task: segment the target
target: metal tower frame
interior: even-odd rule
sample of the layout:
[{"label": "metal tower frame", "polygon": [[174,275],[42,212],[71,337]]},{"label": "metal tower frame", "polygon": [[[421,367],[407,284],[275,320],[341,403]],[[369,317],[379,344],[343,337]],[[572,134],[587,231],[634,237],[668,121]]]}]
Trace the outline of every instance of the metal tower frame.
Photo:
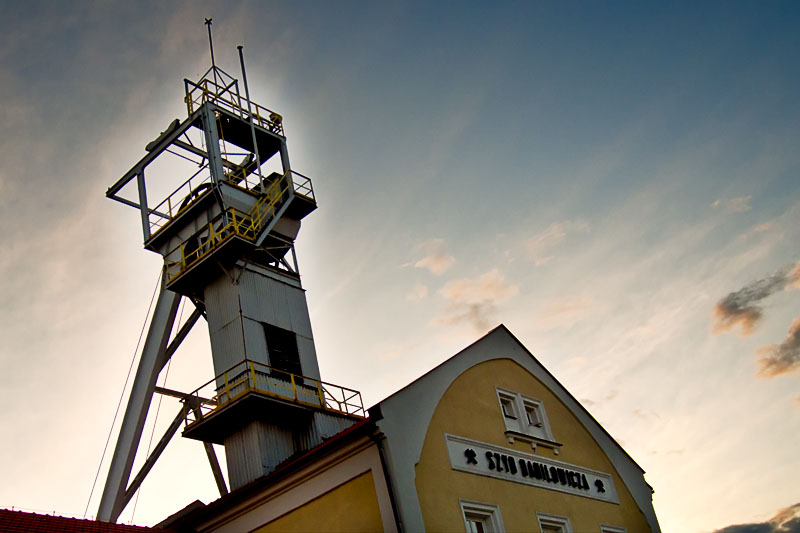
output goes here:
[{"label": "metal tower frame", "polygon": [[[186,394],[155,386],[160,373],[197,321],[203,314],[203,307],[195,303],[195,309],[170,340],[177,313],[182,296],[165,288],[165,278],[162,274],[158,299],[153,313],[124,416],[99,507],[97,519],[112,522],[116,521],[185,419],[185,409],[199,410],[201,400]],[[177,414],[134,478],[129,483],[134,461],[152,399],[155,393],[181,398],[185,405]],[[204,443],[212,472],[221,495],[228,492],[216,454],[212,444]]]},{"label": "metal tower frame", "polygon": [[[238,81],[214,64],[212,44],[212,65],[198,83],[184,79],[188,117],[182,121],[175,120],[153,141],[146,146],[147,154],[106,192],[107,197],[139,210],[145,247],[153,250],[154,235],[182,212],[169,203],[151,207],[148,203],[145,169],[165,152],[187,159],[208,170],[214,198],[225,216],[224,200],[219,191],[219,181],[223,175],[235,183],[241,179],[246,184],[249,173],[258,174],[258,186],[264,192],[259,147],[265,141],[256,139],[255,121],[260,128],[278,136],[283,136],[282,116],[241,97]],[[197,298],[188,297],[196,308],[175,334],[171,337],[182,295],[167,287],[176,276],[170,276],[169,263],[165,261],[157,302],[153,313],[106,480],[97,516],[98,520],[116,522],[174,435],[190,413],[199,418],[203,404],[213,404],[212,400],[155,386],[160,373],[200,317],[205,315],[204,303]],[[184,405],[131,481],[133,466],[152,398],[157,393],[179,398]],[[219,142],[223,139],[218,128],[218,116],[221,111],[235,115],[248,120],[255,160],[237,164],[219,150]],[[285,193],[291,199],[300,186],[302,194],[313,196],[310,180],[289,170],[288,152],[282,142],[277,149],[285,175],[281,178],[290,184]],[[212,443],[203,442],[215,481],[221,495],[227,494],[228,489]],[[281,248],[291,254],[291,263],[281,254],[275,256],[274,267],[299,277],[293,242],[278,243]],[[285,202],[261,228],[256,245],[269,254],[269,248],[262,246],[274,223],[289,205]],[[139,201],[124,197],[121,191],[135,180]],[[201,126],[203,138],[200,146],[189,137],[190,130]],[[298,185],[292,179],[292,175],[306,180]],[[244,60],[240,46],[239,53],[244,76]],[[187,182],[189,191],[193,191],[191,177]],[[210,18],[207,22],[210,37]]]},{"label": "metal tower frame", "polygon": [[[365,416],[359,391],[321,381],[304,293],[301,283],[293,244],[303,218],[317,208],[311,179],[290,169],[281,115],[250,101],[241,46],[239,51],[245,95],[240,94],[238,81],[215,65],[212,44],[212,66],[197,83],[184,79],[188,116],[182,121],[175,119],[146,149],[147,153],[105,193],[107,197],[139,210],[145,248],[162,255],[164,262],[159,292],[111,462],[96,518],[115,523],[180,426],[187,422],[182,436],[202,441],[221,496],[228,492],[212,443],[230,445],[236,453],[226,453],[230,486],[235,489],[267,473],[300,448],[317,445]],[[241,345],[214,345],[214,339],[225,338],[220,329],[210,328],[216,377],[190,394],[156,386],[160,373],[201,316],[211,325],[238,299]],[[133,466],[151,402],[155,393],[178,397],[184,405],[131,481]],[[149,204],[144,170],[165,152],[193,164],[189,177],[155,206]],[[237,446],[250,431],[265,431],[280,444],[268,450],[255,447],[263,459],[255,466]],[[248,296],[261,293],[251,287],[267,287],[283,305],[280,317]],[[244,319],[264,335],[255,357],[248,357]],[[177,310],[183,296],[195,306],[192,313],[173,335]],[[245,428],[238,425],[240,412],[252,413],[253,405],[273,418],[253,417]],[[261,165],[279,154],[281,171],[262,176]],[[282,348],[287,337],[295,342],[296,368],[283,360],[288,357]],[[172,179],[185,179],[171,168],[156,179],[162,188]],[[138,200],[122,193],[135,183]],[[239,281],[252,289],[243,296],[238,291]],[[238,164],[232,159],[245,156]]]}]

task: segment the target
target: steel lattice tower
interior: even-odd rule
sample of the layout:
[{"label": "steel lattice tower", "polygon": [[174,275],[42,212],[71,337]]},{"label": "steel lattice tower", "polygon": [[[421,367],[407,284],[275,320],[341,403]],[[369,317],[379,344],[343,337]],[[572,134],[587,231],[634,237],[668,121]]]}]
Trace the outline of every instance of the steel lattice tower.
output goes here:
[{"label": "steel lattice tower", "polygon": [[[214,64],[212,46],[212,67],[196,82],[184,80],[187,117],[175,120],[146,148],[147,154],[106,191],[108,197],[139,209],[145,248],[164,257],[161,288],[147,335],[100,504],[98,519],[115,522],[173,435],[184,425],[183,436],[203,442],[221,495],[228,492],[212,444],[224,444],[231,489],[271,472],[281,461],[337,433],[365,415],[359,392],[321,382],[307,305],[293,246],[303,219],[317,207],[311,180],[291,169],[281,115],[250,101],[241,46],[239,50],[245,94],[241,93],[239,82]],[[200,316],[208,323],[215,378],[189,394],[156,387],[159,374]],[[182,408],[133,481],[129,482],[136,452],[154,392],[176,396],[182,400]],[[195,309],[182,326],[174,328],[180,299],[185,298]],[[270,166],[281,171],[267,172]]]}]

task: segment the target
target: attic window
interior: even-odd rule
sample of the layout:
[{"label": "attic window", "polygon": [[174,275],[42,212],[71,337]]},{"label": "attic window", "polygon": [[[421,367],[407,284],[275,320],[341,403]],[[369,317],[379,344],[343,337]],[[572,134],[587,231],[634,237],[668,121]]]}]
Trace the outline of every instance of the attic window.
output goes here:
[{"label": "attic window", "polygon": [[529,400],[523,399],[523,403],[525,410],[527,423],[531,426],[542,428],[543,422],[541,412],[544,412],[540,402],[534,402]]},{"label": "attic window", "polygon": [[504,395],[500,395],[500,401],[503,414],[507,418],[516,420],[517,418],[515,414],[514,405],[514,401],[513,397],[508,397]]},{"label": "attic window", "polygon": [[519,439],[530,441],[535,450],[536,444],[542,444],[550,447],[561,446],[556,443],[549,425],[543,402],[539,400],[514,392],[497,388],[497,393],[506,430],[506,435],[510,442]]}]

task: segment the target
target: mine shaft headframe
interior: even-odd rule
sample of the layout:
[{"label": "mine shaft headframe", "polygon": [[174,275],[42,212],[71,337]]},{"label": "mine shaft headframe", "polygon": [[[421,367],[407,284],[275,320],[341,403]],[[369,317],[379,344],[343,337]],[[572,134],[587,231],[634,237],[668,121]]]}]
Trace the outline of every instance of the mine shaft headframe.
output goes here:
[{"label": "mine shaft headframe", "polygon": [[[154,233],[175,216],[183,200],[196,193],[197,186],[205,181],[216,190],[220,181],[225,181],[253,191],[264,186],[260,167],[279,152],[284,173],[290,170],[281,115],[249,100],[248,96],[240,94],[239,81],[214,64],[198,82],[184,80],[187,117],[182,121],[176,119],[154,140],[146,146],[147,154],[105,192],[107,197],[140,210],[144,241],[148,242]],[[198,169],[169,196],[155,205],[149,202],[145,174],[147,167],[166,152],[196,164]],[[226,153],[219,150],[219,141],[240,148],[239,156],[245,155],[244,160],[236,161]],[[120,193],[135,179],[138,192],[138,200]],[[192,139],[192,135],[201,132],[200,138]]]}]

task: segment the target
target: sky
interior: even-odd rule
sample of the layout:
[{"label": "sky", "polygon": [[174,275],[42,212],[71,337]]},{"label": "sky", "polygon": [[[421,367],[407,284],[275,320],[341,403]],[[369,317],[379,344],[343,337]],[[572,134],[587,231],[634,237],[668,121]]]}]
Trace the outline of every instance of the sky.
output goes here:
[{"label": "sky", "polygon": [[[366,406],[372,406],[503,322],[645,469],[663,531],[738,533],[796,531],[800,512],[800,373],[800,6],[790,2],[484,2],[240,2],[1,2],[0,37],[0,335],[0,425],[2,432],[0,507],[94,517],[119,422],[111,427],[160,271],[160,257],[143,249],[138,213],[104,197],[105,190],[145,154],[144,147],[175,118],[184,118],[183,78],[198,79],[210,65],[205,19],[212,16],[217,64],[239,78],[236,45],[243,44],[252,99],[282,114],[293,168],[312,179],[320,208],[304,220],[297,246],[323,380],[361,390]],[[150,526],[194,500],[216,499],[213,479],[199,443],[175,438],[120,520]],[[165,382],[169,388],[191,391],[213,377],[207,331],[199,324],[172,360]],[[166,398],[152,407],[142,444],[167,427],[180,405]]]}]

